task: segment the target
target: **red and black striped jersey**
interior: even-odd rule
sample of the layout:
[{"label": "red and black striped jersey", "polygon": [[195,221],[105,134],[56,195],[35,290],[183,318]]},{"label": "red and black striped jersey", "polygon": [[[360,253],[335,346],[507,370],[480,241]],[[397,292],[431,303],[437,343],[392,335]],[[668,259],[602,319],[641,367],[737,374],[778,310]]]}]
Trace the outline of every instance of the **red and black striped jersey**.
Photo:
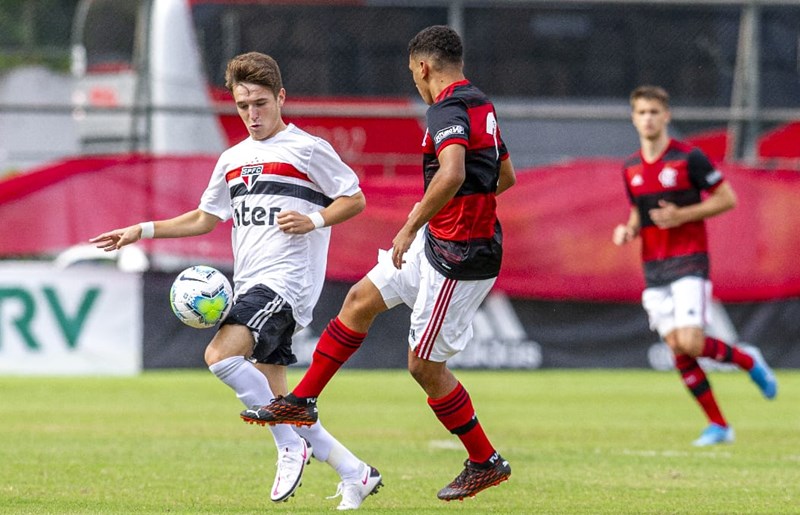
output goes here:
[{"label": "red and black striped jersey", "polygon": [[426,131],[423,141],[423,161],[424,183],[426,189],[440,167],[438,156],[442,149],[452,144],[458,144],[466,147],[464,182],[456,194],[428,223],[426,233],[426,256],[432,266],[448,278],[463,280],[476,280],[492,278],[498,275],[502,258],[502,232],[496,213],[496,192],[501,161],[510,157],[501,137],[494,107],[486,95],[468,81],[464,80],[452,84],[443,90],[426,112]]},{"label": "red and black striped jersey", "polygon": [[640,151],[629,157],[624,163],[624,178],[630,201],[637,209],[641,220],[642,258],[647,286],[656,286],[668,284],[684,276],[708,277],[709,267],[707,236],[704,220],[690,222],[674,228],[662,229],[655,225],[649,214],[650,210],[659,207],[660,199],[682,206],[701,203],[703,191],[712,191],[723,182],[724,177],[700,150],[682,142],[671,140],[664,152],[652,164],[645,161]]}]

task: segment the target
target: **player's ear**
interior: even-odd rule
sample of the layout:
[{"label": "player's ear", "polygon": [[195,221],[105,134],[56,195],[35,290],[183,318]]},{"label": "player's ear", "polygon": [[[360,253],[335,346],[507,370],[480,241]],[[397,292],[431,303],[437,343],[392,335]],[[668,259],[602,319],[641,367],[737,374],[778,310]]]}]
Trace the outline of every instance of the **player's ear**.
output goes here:
[{"label": "player's ear", "polygon": [[281,88],[278,94],[277,98],[277,102],[279,107],[282,107],[285,101],[286,96],[286,92],[284,88]]},{"label": "player's ear", "polygon": [[427,60],[422,60],[419,62],[420,70],[420,74],[423,79],[427,79],[431,69],[430,64]]}]

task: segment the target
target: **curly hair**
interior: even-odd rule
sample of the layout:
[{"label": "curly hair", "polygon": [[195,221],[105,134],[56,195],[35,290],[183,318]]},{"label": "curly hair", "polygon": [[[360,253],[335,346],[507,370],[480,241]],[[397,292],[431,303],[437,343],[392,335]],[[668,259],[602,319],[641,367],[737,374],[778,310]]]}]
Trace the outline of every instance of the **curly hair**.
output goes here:
[{"label": "curly hair", "polygon": [[412,38],[408,46],[408,52],[410,56],[420,56],[422,55],[431,57],[444,65],[458,65],[462,63],[463,57],[463,47],[461,39],[457,32],[448,26],[442,25],[435,25],[423,29]]}]

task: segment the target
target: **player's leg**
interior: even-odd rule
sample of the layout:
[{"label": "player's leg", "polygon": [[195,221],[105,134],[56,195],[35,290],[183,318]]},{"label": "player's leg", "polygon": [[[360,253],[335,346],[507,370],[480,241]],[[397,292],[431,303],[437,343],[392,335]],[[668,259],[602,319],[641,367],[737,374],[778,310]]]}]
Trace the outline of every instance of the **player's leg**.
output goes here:
[{"label": "player's leg", "polygon": [[338,316],[330,322],[322,334],[315,348],[309,368],[291,394],[299,398],[318,397],[328,383],[345,362],[358,350],[366,337],[369,328],[376,317],[388,309],[379,290],[369,277],[364,277],[349,290]]},{"label": "player's leg", "polygon": [[695,446],[703,446],[721,443],[732,442],[734,438],[733,430],[728,424],[717,403],[706,375],[695,358],[686,354],[675,354],[675,365],[684,384],[704,413],[709,423],[699,438],[693,442]]},{"label": "player's leg", "polygon": [[378,314],[404,302],[412,306],[419,284],[419,262],[425,257],[421,230],[406,255],[406,264],[398,271],[391,262],[391,252],[380,250],[377,265],[349,291],[338,317],[328,325],[315,349],[311,365],[293,392],[251,413],[243,414],[244,419],[261,424],[288,423],[299,425],[312,425],[318,418],[316,399],[330,380],[352,354],[356,352],[365,338],[367,331]]},{"label": "player's leg", "polygon": [[[777,382],[771,369],[760,355],[752,355],[735,346],[704,334],[701,338],[692,340],[693,352],[700,356],[724,363],[731,363],[748,372],[751,378],[767,399],[773,399],[777,393]],[[673,296],[675,297],[677,306],[692,306],[692,302],[681,302],[685,298],[691,299],[699,297],[703,299],[702,310],[705,318],[700,321],[707,328],[710,324],[711,310],[707,309],[712,300],[712,285],[710,281],[697,278],[683,278],[672,285]],[[697,317],[692,313],[676,311],[676,320],[679,325],[686,325],[698,323]]]},{"label": "player's leg", "polygon": [[[679,328],[684,338],[678,339],[678,328],[676,324],[676,304],[671,286],[649,287],[644,290],[642,296],[642,304],[648,315],[650,328],[658,333],[675,355],[675,366],[680,375],[682,382],[701,408],[709,422],[707,430],[720,429],[724,432],[728,426],[715,399],[708,378],[696,359],[702,347],[702,330],[693,339],[686,336],[692,331],[697,331],[702,322],[700,298],[693,300],[697,304],[696,315],[701,318],[694,324],[699,327],[685,327]],[[684,306],[680,308],[685,312],[691,311]],[[703,440],[697,440],[695,444],[704,444]],[[685,303],[692,299],[681,299]],[[691,323],[682,319],[683,324]]]},{"label": "player's leg", "polygon": [[340,316],[330,322],[321,337],[312,356],[312,363],[295,389],[286,396],[280,396],[268,403],[242,412],[242,417],[245,421],[262,425],[286,423],[301,426],[313,425],[318,419],[317,397],[340,368],[360,347],[367,333],[356,332],[342,322],[341,315],[347,313],[346,320],[361,320],[359,327],[368,327],[378,314],[387,309],[378,291],[368,278],[364,278],[350,290]]},{"label": "player's leg", "polygon": [[[270,401],[275,396],[270,385],[286,389],[286,366],[296,360],[291,353],[291,335],[294,329],[294,322],[290,307],[272,291],[264,287],[255,287],[239,298],[221,327],[206,350],[205,358],[210,370],[224,383],[233,389],[245,407],[259,406]],[[306,444],[287,424],[270,428],[278,453],[278,468],[271,492],[271,499],[276,502],[287,500],[300,484],[304,468],[310,457]],[[250,358],[269,363],[253,363]]]},{"label": "player's leg", "polygon": [[686,277],[672,283],[669,287],[669,298],[672,302],[671,329],[664,337],[668,344],[676,355],[676,365],[684,383],[707,417],[709,424],[692,444],[702,446],[733,442],[734,433],[722,414],[707,376],[697,361],[697,357],[701,356],[704,348],[705,340],[704,328],[707,322],[710,293],[703,278],[695,277]]},{"label": "player's leg", "polygon": [[382,485],[382,478],[378,470],[358,458],[348,449],[335,438],[318,421],[310,427],[296,427],[295,430],[313,446],[315,458],[330,465],[337,472],[341,480],[337,487],[337,491],[331,498],[342,496],[338,509],[341,510],[358,509],[363,501],[370,495],[375,494]]},{"label": "player's leg", "polygon": [[409,371],[428,396],[428,405],[445,428],[460,439],[468,454],[464,470],[437,494],[443,500],[464,499],[508,479],[511,472],[510,466],[497,452],[485,433],[476,415],[469,393],[446,366],[446,360],[463,350],[472,337],[471,322],[479,306],[492,287],[494,280],[478,281],[457,281],[443,277],[430,267],[423,264],[419,293],[412,311],[409,338]]},{"label": "player's leg", "polygon": [[420,259],[424,259],[422,231],[421,230],[406,255],[406,263],[401,270],[397,270],[392,263],[390,251],[380,250],[378,262],[369,273],[350,289],[337,318],[331,321],[321,336],[312,358],[312,364],[292,393],[299,398],[317,398],[333,376],[349,358],[359,349],[376,317],[381,313],[402,303],[413,304],[419,282],[418,278]]}]

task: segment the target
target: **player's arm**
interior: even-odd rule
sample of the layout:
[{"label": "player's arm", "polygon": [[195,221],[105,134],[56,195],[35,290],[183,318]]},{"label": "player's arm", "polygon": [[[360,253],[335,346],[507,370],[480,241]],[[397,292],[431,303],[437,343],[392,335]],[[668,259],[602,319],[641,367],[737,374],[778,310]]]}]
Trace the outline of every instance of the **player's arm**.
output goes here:
[{"label": "player's arm", "polygon": [[624,224],[620,224],[615,227],[612,238],[613,242],[619,246],[634,240],[639,234],[641,226],[641,221],[638,209],[634,206],[632,206],[630,212],[628,221]]},{"label": "player's arm", "polygon": [[[221,220],[217,217],[199,209],[195,209],[171,219],[143,223],[113,230],[99,235],[88,240],[99,248],[108,251],[116,250],[126,245],[134,243],[143,237],[160,238],[175,238],[193,236],[205,234],[213,230]],[[153,234],[142,234],[148,231]]]},{"label": "player's arm", "polygon": [[403,256],[410,246],[414,239],[417,231],[444,207],[446,203],[454,197],[465,180],[466,174],[465,165],[466,147],[460,144],[450,144],[441,150],[438,155],[440,167],[429,184],[423,198],[410,213],[406,222],[394,238],[392,258],[396,268],[401,268],[403,261]]},{"label": "player's arm", "polygon": [[362,212],[366,205],[366,200],[363,192],[359,191],[351,196],[339,196],[327,207],[315,213],[303,214],[293,211],[284,211],[278,214],[276,220],[280,229],[286,233],[295,234],[304,234],[320,227],[336,225],[353,217]]},{"label": "player's arm", "polygon": [[663,200],[659,201],[659,207],[652,209],[649,213],[652,220],[659,228],[666,229],[676,227],[689,222],[700,221],[718,215],[735,207],[737,200],[736,193],[726,180],[720,184],[701,202],[685,206],[679,206]]},{"label": "player's arm", "polygon": [[516,182],[516,176],[514,167],[510,157],[501,162],[498,184],[496,194],[498,195],[514,185]]}]

